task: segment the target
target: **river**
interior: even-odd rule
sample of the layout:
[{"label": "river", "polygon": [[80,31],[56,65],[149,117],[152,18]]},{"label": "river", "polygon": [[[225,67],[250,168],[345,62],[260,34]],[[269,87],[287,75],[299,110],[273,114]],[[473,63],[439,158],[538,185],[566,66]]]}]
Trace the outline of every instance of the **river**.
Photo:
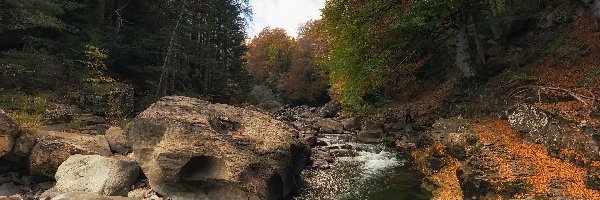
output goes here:
[{"label": "river", "polygon": [[352,142],[345,138],[339,135],[326,135],[320,139],[324,141],[328,144],[327,148],[336,149],[343,145],[350,145],[356,153],[352,156],[346,157],[337,157],[329,169],[307,170],[303,172],[304,186],[299,197],[295,200],[405,200],[409,200],[430,199],[430,195],[425,192],[421,189],[421,178],[418,174],[410,170],[408,161],[402,154],[380,144],[367,144]]}]

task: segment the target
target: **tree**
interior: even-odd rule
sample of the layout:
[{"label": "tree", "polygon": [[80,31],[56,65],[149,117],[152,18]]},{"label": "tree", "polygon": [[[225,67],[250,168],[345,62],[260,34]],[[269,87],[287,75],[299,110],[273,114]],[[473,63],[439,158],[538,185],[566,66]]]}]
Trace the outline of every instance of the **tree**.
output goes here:
[{"label": "tree", "polygon": [[108,71],[115,79],[133,84],[142,99],[155,99],[162,95],[183,94],[226,102],[241,102],[244,90],[249,88],[246,80],[248,75],[244,68],[245,36],[244,30],[246,23],[243,16],[251,13],[247,0],[150,0],[146,1],[132,0],[8,0],[0,4],[0,64],[7,72],[0,73],[2,86],[11,86],[27,89],[56,89],[51,87],[59,84],[65,91],[83,80],[88,69],[79,61],[84,59],[87,45],[107,50],[106,64]]},{"label": "tree", "polygon": [[292,55],[294,47],[294,40],[282,29],[278,28],[272,29],[267,27],[251,40],[248,47],[248,51],[246,55],[247,62],[247,68],[250,73],[260,84],[268,87],[273,90],[277,90],[281,79],[284,77],[291,65],[292,61]]},{"label": "tree", "polygon": [[370,106],[379,102],[395,88],[401,88],[414,81],[417,70],[434,54],[448,42],[447,32],[449,28],[446,22],[454,14],[457,1],[444,1],[440,0],[426,1],[398,1],[380,0],[370,1],[348,0],[327,0],[323,13],[324,32],[331,43],[331,53],[323,62],[322,66],[328,70],[331,88],[330,93],[333,98],[352,110],[359,112],[367,111]]},{"label": "tree", "polygon": [[279,84],[279,90],[283,92],[287,98],[293,101],[308,102],[322,101],[327,99],[327,82],[326,77],[317,64],[321,58],[325,57],[328,50],[328,44],[326,39],[319,30],[323,22],[319,21],[311,21],[307,22],[299,28],[299,36],[295,41],[292,56],[291,66]]}]

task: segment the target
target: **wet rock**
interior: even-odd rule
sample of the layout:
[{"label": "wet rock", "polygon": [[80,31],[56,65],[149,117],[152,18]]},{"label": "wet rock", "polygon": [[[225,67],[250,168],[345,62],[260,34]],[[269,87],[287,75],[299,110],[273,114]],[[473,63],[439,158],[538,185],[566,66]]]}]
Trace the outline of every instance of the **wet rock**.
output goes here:
[{"label": "wet rock", "polygon": [[412,138],[405,134],[403,135],[397,136],[395,144],[396,147],[401,149],[404,150],[411,150],[417,147],[416,143]]},{"label": "wet rock", "polygon": [[355,157],[359,155],[358,152],[355,151],[350,149],[337,149],[339,150],[335,150],[331,151],[331,154],[335,157]]},{"label": "wet rock", "polygon": [[125,154],[131,152],[131,146],[124,131],[119,127],[110,127],[106,132],[105,136],[107,140],[111,150],[120,154]]},{"label": "wet rock", "polygon": [[383,132],[383,127],[384,125],[380,122],[371,120],[368,120],[364,121],[361,127],[362,130],[379,131]]},{"label": "wet rock", "polygon": [[322,149],[312,149],[311,152],[311,167],[314,169],[325,169],[330,168],[330,163],[334,163],[334,159],[330,152],[326,150]]},{"label": "wet rock", "polygon": [[91,193],[81,192],[70,192],[72,193],[67,193],[59,195],[51,199],[52,200],[138,200],[140,199],[126,197],[116,196],[104,196]]},{"label": "wet rock", "polygon": [[407,123],[403,122],[396,122],[392,123],[389,123],[384,125],[384,128],[386,132],[397,132],[404,131],[408,132],[406,129],[410,127]]},{"label": "wet rock", "polygon": [[17,136],[19,127],[18,126],[16,122],[6,113],[4,111],[0,110],[0,157],[1,157],[9,153],[12,149],[15,144],[15,140]]},{"label": "wet rock", "polygon": [[296,190],[294,180],[292,172],[299,172],[303,167],[300,161],[306,156],[301,149],[305,148],[293,137],[297,134],[293,128],[263,113],[221,104],[215,104],[191,98],[174,96],[163,98],[135,118],[125,131],[132,146],[134,156],[147,177],[153,190],[170,198],[189,199],[279,199],[287,197]]},{"label": "wet rock", "polygon": [[68,159],[72,155],[78,154],[93,155],[100,155],[107,156],[111,155],[109,146],[104,136],[94,136],[76,133],[60,132],[46,131],[44,132],[39,132],[37,136],[37,141],[31,152],[29,163],[31,173],[34,177],[39,179],[48,178],[53,179],[54,175],[61,163]]},{"label": "wet rock", "polygon": [[315,146],[328,146],[329,144],[325,141],[321,140],[317,140],[317,143],[316,141]]},{"label": "wet rock", "polygon": [[330,134],[339,134],[344,133],[344,126],[340,123],[332,119],[321,119],[314,125],[317,127],[318,127],[320,132]]},{"label": "wet rock", "polygon": [[352,117],[350,118],[348,118],[340,120],[340,122],[343,126],[345,131],[346,130],[349,131],[353,131],[359,128],[360,128],[358,122],[356,118]]},{"label": "wet rock", "polygon": [[321,112],[322,117],[327,118],[332,118],[336,116],[341,109],[341,106],[338,104],[331,102],[329,102],[320,109],[320,114]]},{"label": "wet rock", "polygon": [[73,155],[60,165],[55,175],[57,182],[56,187],[61,193],[78,192],[84,192],[99,195],[106,195],[110,196],[114,195],[125,196],[137,179],[140,173],[140,169],[136,162],[123,157],[119,158],[112,158],[96,155]]},{"label": "wet rock", "polygon": [[375,130],[371,129],[373,130],[363,130],[359,132],[356,136],[357,140],[361,142],[368,143],[380,143],[386,141],[387,138],[386,137],[383,131],[384,130]]},{"label": "wet rock", "polygon": [[303,118],[312,118],[316,117],[316,114],[315,114],[309,110],[306,110],[298,115]]},{"label": "wet rock", "polygon": [[301,142],[308,145],[309,146],[316,146],[318,141],[317,136],[315,134],[309,133],[307,134],[301,134]]}]

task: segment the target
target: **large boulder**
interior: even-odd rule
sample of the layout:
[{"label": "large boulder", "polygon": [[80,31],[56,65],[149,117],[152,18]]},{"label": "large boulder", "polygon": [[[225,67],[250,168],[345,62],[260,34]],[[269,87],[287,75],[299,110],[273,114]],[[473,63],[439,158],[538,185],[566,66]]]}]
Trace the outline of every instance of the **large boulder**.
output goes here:
[{"label": "large boulder", "polygon": [[111,155],[110,149],[105,137],[101,135],[95,136],[76,133],[62,132],[46,131],[44,132],[39,132],[37,136],[36,142],[31,151],[29,163],[32,175],[37,178],[54,178],[55,173],[60,165],[72,155],[78,154],[93,155],[100,155],[107,156]]},{"label": "large boulder", "polygon": [[13,119],[9,117],[4,111],[0,110],[0,157],[1,157],[9,153],[13,149],[15,141],[15,139],[18,133],[18,126]]},{"label": "large boulder", "polygon": [[556,154],[562,149],[568,148],[581,152],[595,160],[600,160],[600,149],[595,128],[584,126],[578,129],[572,128],[574,123],[560,116],[543,110],[527,104],[519,104],[507,111],[508,121],[512,128],[522,133],[526,140],[543,145],[549,148],[552,154]]},{"label": "large boulder", "polygon": [[131,122],[126,130],[136,160],[140,165],[152,188],[166,197],[174,199],[281,199],[287,197],[296,190],[295,182],[306,161],[305,147],[299,144],[296,131],[284,123],[279,121],[264,113],[221,104],[215,104],[192,98],[174,96],[163,98],[143,112]]},{"label": "large boulder", "polygon": [[130,145],[126,135],[123,130],[119,127],[110,127],[106,132],[105,136],[107,140],[111,150],[120,154],[125,154],[130,152],[131,150],[131,145]]},{"label": "large boulder", "polygon": [[83,192],[101,195],[114,196],[112,195],[126,196],[137,179],[140,173],[140,169],[136,162],[125,157],[119,158],[112,158],[96,155],[73,155],[60,165],[55,176],[57,181],[56,186],[57,190],[62,193],[77,192]]}]

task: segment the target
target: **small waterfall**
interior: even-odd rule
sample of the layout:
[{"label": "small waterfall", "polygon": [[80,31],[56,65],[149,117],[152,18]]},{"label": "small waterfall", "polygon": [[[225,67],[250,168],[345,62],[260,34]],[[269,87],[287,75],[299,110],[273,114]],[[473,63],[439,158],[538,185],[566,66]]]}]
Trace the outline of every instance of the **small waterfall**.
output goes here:
[{"label": "small waterfall", "polygon": [[307,170],[303,174],[306,187],[303,190],[297,200],[331,200],[354,199],[366,200],[403,199],[429,199],[428,195],[421,191],[420,186],[420,177],[414,173],[410,172],[407,166],[407,161],[402,158],[401,154],[380,144],[367,144],[351,142],[344,138],[337,135],[327,135],[321,139],[329,145],[325,148],[337,149],[341,146],[349,144],[356,153],[351,156],[347,156],[337,157],[329,169]]}]

